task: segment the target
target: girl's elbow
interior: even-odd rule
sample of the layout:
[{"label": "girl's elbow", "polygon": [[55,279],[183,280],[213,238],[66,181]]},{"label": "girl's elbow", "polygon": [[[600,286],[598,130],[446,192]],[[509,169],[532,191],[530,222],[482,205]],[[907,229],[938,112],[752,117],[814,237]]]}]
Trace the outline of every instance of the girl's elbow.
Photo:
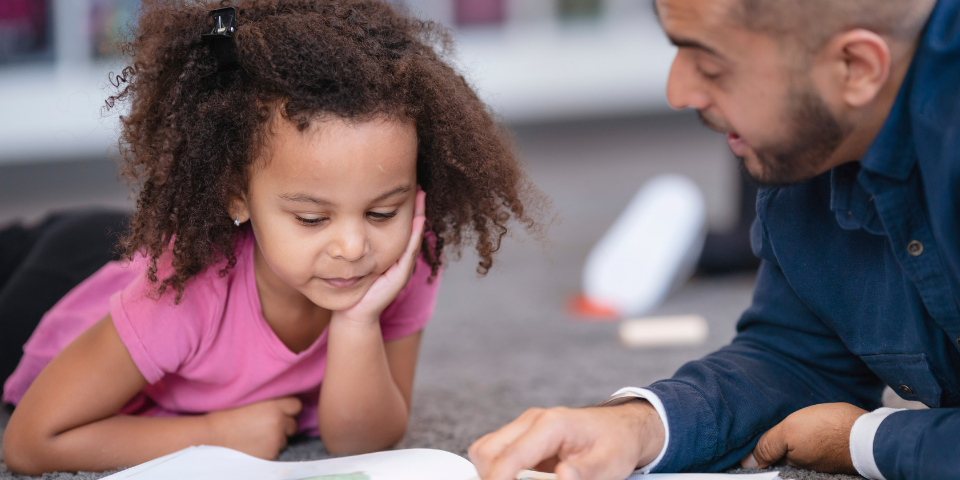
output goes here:
[{"label": "girl's elbow", "polygon": [[330,454],[337,455],[356,455],[376,452],[388,449],[399,443],[405,435],[408,422],[404,421],[402,425],[399,425],[391,429],[383,429],[376,431],[368,438],[357,438],[354,430],[342,438],[339,436],[324,435],[322,439],[325,447]]},{"label": "girl's elbow", "polygon": [[383,443],[372,448],[368,453],[390,449],[397,445],[405,437],[407,425],[405,421],[402,426],[398,427],[396,431],[392,432],[392,435],[385,435],[383,438]]},{"label": "girl's elbow", "polygon": [[2,458],[7,468],[14,473],[31,476],[38,476],[49,471],[45,468],[44,459],[45,455],[41,453],[45,451],[39,444],[39,439],[32,438],[24,432],[8,428],[4,433],[2,448]]}]

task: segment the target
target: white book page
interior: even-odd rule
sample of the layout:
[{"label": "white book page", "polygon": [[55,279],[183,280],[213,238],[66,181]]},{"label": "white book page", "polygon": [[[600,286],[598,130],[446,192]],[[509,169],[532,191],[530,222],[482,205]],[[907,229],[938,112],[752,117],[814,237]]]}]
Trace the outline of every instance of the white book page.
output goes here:
[{"label": "white book page", "polygon": [[[110,480],[130,479],[135,480],[393,480],[477,480],[477,472],[471,463],[460,456],[439,450],[419,449],[388,451],[356,456],[304,462],[279,462],[262,460],[227,448],[210,446],[197,446],[188,448],[106,477]],[[746,475],[712,474],[659,474],[633,475],[628,480],[778,480],[778,472]],[[556,475],[522,470],[517,478],[521,480],[556,480]]]},{"label": "white book page", "polygon": [[469,461],[454,454],[438,450],[418,449],[388,451],[356,456],[305,462],[278,462],[262,460],[224,447],[200,446],[188,448],[106,477],[111,480],[129,479],[136,480],[379,480],[467,480],[476,475],[476,470]]},{"label": "white book page", "polygon": [[780,479],[778,472],[767,472],[755,474],[661,474],[633,475],[627,480],[718,480],[722,479],[729,480],[776,480]]},{"label": "white book page", "polygon": [[[630,476],[627,480],[776,480],[780,479],[778,472],[767,472],[756,474],[740,474],[736,475],[732,474],[638,474]],[[518,474],[518,479],[523,480],[556,480],[556,475],[529,471],[523,471]]]}]

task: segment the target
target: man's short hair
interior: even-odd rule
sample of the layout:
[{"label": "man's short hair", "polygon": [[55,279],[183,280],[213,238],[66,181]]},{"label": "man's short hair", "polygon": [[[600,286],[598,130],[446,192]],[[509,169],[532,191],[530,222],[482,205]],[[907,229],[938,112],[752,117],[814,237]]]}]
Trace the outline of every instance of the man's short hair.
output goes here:
[{"label": "man's short hair", "polygon": [[735,22],[750,30],[759,31],[791,40],[810,53],[818,51],[836,34],[858,28],[869,30],[881,35],[910,40],[920,34],[935,0],[736,0],[732,8],[732,16]]}]

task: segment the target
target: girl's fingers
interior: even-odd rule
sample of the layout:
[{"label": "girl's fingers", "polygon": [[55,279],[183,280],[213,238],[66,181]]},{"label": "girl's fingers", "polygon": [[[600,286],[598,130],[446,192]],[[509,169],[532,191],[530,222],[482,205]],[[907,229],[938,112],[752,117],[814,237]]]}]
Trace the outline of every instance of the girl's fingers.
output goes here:
[{"label": "girl's fingers", "polygon": [[278,400],[278,405],[281,411],[284,415],[291,416],[296,416],[301,412],[302,408],[302,401],[295,397],[285,397]]},{"label": "girl's fingers", "polygon": [[293,436],[297,432],[298,426],[297,422],[295,417],[286,417],[284,421],[284,432],[287,437]]},{"label": "girl's fingers", "polygon": [[[412,221],[412,229],[408,244],[404,252],[393,265],[384,272],[373,284],[364,297],[367,301],[362,300],[356,305],[377,305],[389,297],[388,301],[392,301],[399,292],[406,284],[412,276],[415,263],[420,251],[425,223],[425,201],[426,193],[418,189],[415,199],[415,214]],[[369,307],[360,307],[362,310]]]},{"label": "girl's fingers", "polygon": [[426,192],[420,189],[419,184],[415,201],[415,216],[425,216],[425,204]]},{"label": "girl's fingers", "polygon": [[[405,258],[401,257],[401,263],[405,260],[413,263],[419,253],[425,224],[425,200],[426,194],[423,190],[418,190],[415,201],[415,214],[413,220],[411,235],[406,251]],[[409,265],[402,265],[405,267]]]}]

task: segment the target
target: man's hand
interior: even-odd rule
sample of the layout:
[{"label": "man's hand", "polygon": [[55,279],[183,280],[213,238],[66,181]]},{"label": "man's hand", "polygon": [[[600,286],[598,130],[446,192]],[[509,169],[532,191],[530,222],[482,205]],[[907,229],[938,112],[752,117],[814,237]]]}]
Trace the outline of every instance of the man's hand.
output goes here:
[{"label": "man's hand", "polygon": [[642,399],[617,406],[579,409],[555,408],[546,410],[531,409],[506,426],[477,440],[469,449],[469,455],[483,480],[513,480],[520,470],[532,468],[542,471],[554,470],[560,480],[621,480],[627,477],[636,469],[652,462],[664,446],[664,427],[654,407]]},{"label": "man's hand", "polygon": [[764,468],[782,461],[791,466],[827,473],[858,474],[852,463],[849,445],[850,432],[856,420],[868,411],[846,403],[818,404],[798,411],[792,414],[762,436],[752,453],[742,460],[741,465],[747,468]]}]

